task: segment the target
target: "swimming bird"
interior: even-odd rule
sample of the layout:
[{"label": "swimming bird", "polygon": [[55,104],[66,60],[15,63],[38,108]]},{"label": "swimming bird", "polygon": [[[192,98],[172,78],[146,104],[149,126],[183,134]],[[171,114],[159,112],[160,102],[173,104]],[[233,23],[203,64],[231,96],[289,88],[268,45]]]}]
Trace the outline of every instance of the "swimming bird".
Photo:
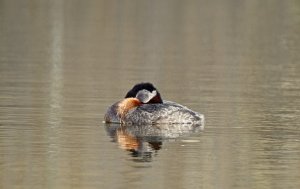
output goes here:
[{"label": "swimming bird", "polygon": [[106,123],[120,123],[128,125],[155,124],[199,124],[204,125],[204,115],[203,115],[188,108],[175,102],[162,100],[161,96],[158,90],[150,83],[137,83],[132,89],[128,91],[124,99],[115,103],[109,107],[106,113],[104,118]]}]

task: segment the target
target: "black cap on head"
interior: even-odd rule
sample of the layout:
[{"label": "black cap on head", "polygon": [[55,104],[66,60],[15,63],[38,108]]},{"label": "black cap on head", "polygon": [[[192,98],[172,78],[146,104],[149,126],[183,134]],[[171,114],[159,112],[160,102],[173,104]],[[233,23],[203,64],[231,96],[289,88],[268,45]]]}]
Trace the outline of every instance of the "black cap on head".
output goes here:
[{"label": "black cap on head", "polygon": [[157,95],[147,103],[163,103],[162,99],[161,98],[160,94],[157,89],[153,86],[153,84],[147,82],[145,83],[139,83],[135,85],[132,89],[128,91],[125,97],[125,98],[136,97],[136,96],[139,91],[144,89],[149,91],[150,92],[154,91],[155,90],[157,91]]}]

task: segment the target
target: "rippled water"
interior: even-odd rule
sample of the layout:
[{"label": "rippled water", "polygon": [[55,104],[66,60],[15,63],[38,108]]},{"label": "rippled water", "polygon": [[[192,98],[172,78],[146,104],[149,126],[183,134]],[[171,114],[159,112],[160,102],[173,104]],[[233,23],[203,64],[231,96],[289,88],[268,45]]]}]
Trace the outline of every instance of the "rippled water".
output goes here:
[{"label": "rippled water", "polygon": [[[0,188],[280,188],[300,188],[300,54],[300,2],[291,0],[283,1],[233,1],[59,1],[20,1],[0,0]],[[205,128],[181,128],[180,132],[172,132],[175,127],[166,126],[162,134],[151,135],[151,128],[141,128],[129,129],[103,123],[103,116],[108,106],[124,97],[128,89],[139,81],[151,81],[158,87],[164,99],[178,102],[204,114],[206,119]],[[145,135],[144,131],[149,131],[150,135]]]}]

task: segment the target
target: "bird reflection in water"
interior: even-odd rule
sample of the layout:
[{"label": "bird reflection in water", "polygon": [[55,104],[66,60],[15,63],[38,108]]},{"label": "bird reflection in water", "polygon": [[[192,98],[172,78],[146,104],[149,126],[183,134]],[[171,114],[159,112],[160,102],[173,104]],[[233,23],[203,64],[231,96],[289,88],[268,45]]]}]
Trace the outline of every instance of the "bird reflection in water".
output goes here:
[{"label": "bird reflection in water", "polygon": [[105,124],[108,134],[112,137],[113,141],[118,143],[120,148],[124,150],[129,151],[131,156],[134,157],[132,161],[141,162],[148,162],[152,161],[152,158],[157,155],[158,151],[162,148],[163,141],[170,140],[177,138],[181,136],[185,136],[202,131],[204,129],[204,125],[182,124],[175,124],[153,125],[132,125],[128,126],[121,124]]},{"label": "bird reflection in water", "polygon": [[157,151],[161,149],[162,142],[159,140],[155,141],[147,140],[146,138],[134,136],[127,132],[125,127],[121,127],[116,130],[116,140],[121,148],[125,150],[130,151],[132,156],[135,157],[141,157],[141,159],[139,160],[146,161],[150,161],[154,153],[155,155]]}]

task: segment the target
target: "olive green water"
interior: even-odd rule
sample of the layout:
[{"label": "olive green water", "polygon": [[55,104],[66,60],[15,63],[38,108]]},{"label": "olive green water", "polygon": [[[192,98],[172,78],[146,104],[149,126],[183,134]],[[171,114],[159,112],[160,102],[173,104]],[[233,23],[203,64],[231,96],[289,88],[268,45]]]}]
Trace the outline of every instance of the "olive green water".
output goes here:
[{"label": "olive green water", "polygon": [[[0,0],[0,188],[56,188],[175,188],[300,188],[300,1],[286,0],[263,1],[259,0],[239,1],[232,0],[174,1],[84,1],[75,0],[22,1]],[[141,81],[151,81],[156,85],[164,99],[176,101],[206,115],[205,130],[153,143],[150,147],[145,138],[138,138],[147,153],[137,154],[125,150],[124,143],[135,139],[123,137],[124,131],[118,130],[119,141],[115,136],[110,136],[102,122],[106,108],[123,97],[132,85]]]}]

